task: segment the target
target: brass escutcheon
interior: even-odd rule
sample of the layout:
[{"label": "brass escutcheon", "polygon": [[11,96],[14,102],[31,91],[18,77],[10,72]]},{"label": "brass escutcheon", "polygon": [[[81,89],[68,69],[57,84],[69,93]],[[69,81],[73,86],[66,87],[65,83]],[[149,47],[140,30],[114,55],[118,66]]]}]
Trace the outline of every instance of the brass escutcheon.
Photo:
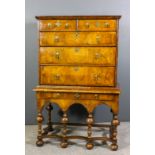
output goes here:
[{"label": "brass escutcheon", "polygon": [[74,71],[79,71],[79,67],[74,67]]},{"label": "brass escutcheon", "polygon": [[55,36],[54,39],[55,42],[59,42],[59,36]]},{"label": "brass escutcheon", "polygon": [[101,54],[100,53],[96,53],[95,55],[95,59],[99,59],[101,56]]},{"label": "brass escutcheon", "polygon": [[96,42],[99,43],[100,42],[100,38],[101,38],[98,34],[96,37]]},{"label": "brass escutcheon", "polygon": [[75,93],[74,96],[77,100],[78,99],[80,98],[80,94],[79,93]]},{"label": "brass escutcheon", "polygon": [[61,25],[60,21],[58,21],[54,24],[58,27],[62,26]]},{"label": "brass escutcheon", "polygon": [[75,52],[79,52],[80,48],[78,47],[76,47],[75,50]]},{"label": "brass escutcheon", "polygon": [[55,74],[57,75],[54,75],[55,80],[60,80],[60,74]]},{"label": "brass escutcheon", "polygon": [[59,93],[53,93],[53,97],[56,98],[60,97],[61,94]]},{"label": "brass escutcheon", "polygon": [[94,95],[95,99],[99,99],[99,95],[97,94]]}]

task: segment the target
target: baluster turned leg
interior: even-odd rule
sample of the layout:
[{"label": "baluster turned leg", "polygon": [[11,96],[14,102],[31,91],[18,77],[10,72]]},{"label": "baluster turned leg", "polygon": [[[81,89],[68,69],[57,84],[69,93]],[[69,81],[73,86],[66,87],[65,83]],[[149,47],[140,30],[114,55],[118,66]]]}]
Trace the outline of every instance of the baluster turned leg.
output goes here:
[{"label": "baluster turned leg", "polygon": [[53,109],[53,107],[51,103],[49,103],[47,107],[46,108],[46,109],[48,113],[48,119],[47,128],[44,129],[44,134],[48,134],[48,132],[53,131],[52,123],[51,118],[51,112]]},{"label": "baluster turned leg", "polygon": [[61,120],[61,123],[63,123],[63,127],[62,134],[63,136],[62,141],[60,145],[62,148],[66,148],[68,145],[68,143],[66,137],[67,131],[67,127],[68,119],[66,111],[63,113],[63,116]]},{"label": "baluster turned leg", "polygon": [[92,149],[94,146],[93,142],[91,138],[92,134],[92,125],[94,121],[92,114],[93,113],[89,113],[88,118],[86,120],[87,125],[88,123],[88,128],[87,132],[88,136],[88,141],[86,145],[87,149]]},{"label": "baluster turned leg", "polygon": [[113,114],[113,119],[111,123],[111,139],[112,141],[111,148],[114,152],[115,151],[118,149],[117,140],[117,127],[119,124],[118,116],[115,114]]},{"label": "baluster turned leg", "polygon": [[42,139],[42,127],[43,117],[41,113],[42,112],[38,112],[37,120],[38,124],[38,134],[36,144],[37,146],[41,146],[45,143],[44,142]]},{"label": "baluster turned leg", "polygon": [[[113,135],[113,126],[111,121],[111,125],[109,129],[109,133],[110,135],[109,134],[111,141],[113,137],[112,133]],[[113,112],[111,108],[110,111],[112,114],[113,116]]]}]

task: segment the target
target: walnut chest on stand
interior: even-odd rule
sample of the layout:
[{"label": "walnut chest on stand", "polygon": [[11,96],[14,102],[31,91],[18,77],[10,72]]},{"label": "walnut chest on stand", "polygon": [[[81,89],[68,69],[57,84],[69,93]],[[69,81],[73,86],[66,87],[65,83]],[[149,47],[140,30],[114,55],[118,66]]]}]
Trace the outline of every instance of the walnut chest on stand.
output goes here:
[{"label": "walnut chest on stand", "polygon": [[[86,140],[86,148],[91,150],[94,146],[94,140],[100,140],[106,142],[111,142],[111,150],[118,150],[117,139],[117,127],[119,124],[118,118],[119,102],[119,95],[120,91],[117,85],[117,67],[118,45],[118,28],[120,16],[37,16],[39,31],[39,85],[33,90],[36,92],[38,116],[37,117],[38,127],[37,146],[42,146],[44,143],[43,138],[59,138],[61,141],[60,146],[63,148],[67,148],[69,139],[82,139]],[[67,135],[67,127],[70,125],[81,125],[77,123],[70,123],[67,114],[68,109],[75,103],[80,103],[85,107],[88,113],[85,126],[87,125],[86,136],[74,135]],[[104,104],[110,107],[113,117],[113,118],[110,124],[94,124],[95,121],[93,117],[93,111],[99,104]],[[53,133],[54,128],[51,117],[51,112],[55,103],[59,106],[63,113],[63,115],[59,124],[62,125],[62,131],[58,135]],[[110,129],[108,136],[93,137],[92,127],[97,126]],[[46,107],[48,114],[47,128],[42,129],[43,116],[41,111]]]}]

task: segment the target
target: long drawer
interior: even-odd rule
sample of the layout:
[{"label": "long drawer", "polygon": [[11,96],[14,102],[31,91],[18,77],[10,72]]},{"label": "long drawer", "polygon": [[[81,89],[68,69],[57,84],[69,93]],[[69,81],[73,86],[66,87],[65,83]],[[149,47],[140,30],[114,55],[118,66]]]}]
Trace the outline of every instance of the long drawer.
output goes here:
[{"label": "long drawer", "polygon": [[116,46],[117,42],[116,32],[80,32],[76,31],[78,32],[40,32],[40,46]]},{"label": "long drawer", "polygon": [[49,85],[70,85],[97,86],[114,86],[115,71],[115,67],[94,67],[76,66],[40,66],[40,84]]},{"label": "long drawer", "polygon": [[77,64],[100,65],[111,66],[115,66],[116,52],[116,47],[40,47],[40,63],[43,64]]}]

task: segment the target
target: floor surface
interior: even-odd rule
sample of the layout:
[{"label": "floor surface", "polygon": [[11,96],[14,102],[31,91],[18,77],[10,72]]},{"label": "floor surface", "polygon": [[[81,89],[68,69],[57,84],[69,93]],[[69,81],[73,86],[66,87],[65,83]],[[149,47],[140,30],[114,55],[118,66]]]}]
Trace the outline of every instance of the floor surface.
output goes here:
[{"label": "floor surface", "polygon": [[[36,125],[26,125],[25,130],[26,134],[25,141],[26,139],[25,148],[26,152],[25,155],[129,155],[130,153],[130,124],[127,122],[121,122],[121,123],[118,128],[118,141],[119,149],[116,151],[111,151],[109,148],[109,143],[105,145],[101,144],[101,141],[96,141],[95,144],[94,148],[91,150],[87,150],[85,147],[86,142],[83,140],[70,140],[70,143],[68,147],[64,149],[60,148],[60,141],[59,141],[56,139],[45,139],[45,143],[44,146],[40,147],[37,147],[35,144],[36,141],[37,127]],[[68,134],[75,134],[86,135],[87,128],[85,127],[70,127],[68,130]],[[107,134],[107,133],[106,129],[104,132],[102,128],[93,128],[93,135],[97,136],[105,134]],[[55,132],[57,132],[58,128],[57,129]]]}]

